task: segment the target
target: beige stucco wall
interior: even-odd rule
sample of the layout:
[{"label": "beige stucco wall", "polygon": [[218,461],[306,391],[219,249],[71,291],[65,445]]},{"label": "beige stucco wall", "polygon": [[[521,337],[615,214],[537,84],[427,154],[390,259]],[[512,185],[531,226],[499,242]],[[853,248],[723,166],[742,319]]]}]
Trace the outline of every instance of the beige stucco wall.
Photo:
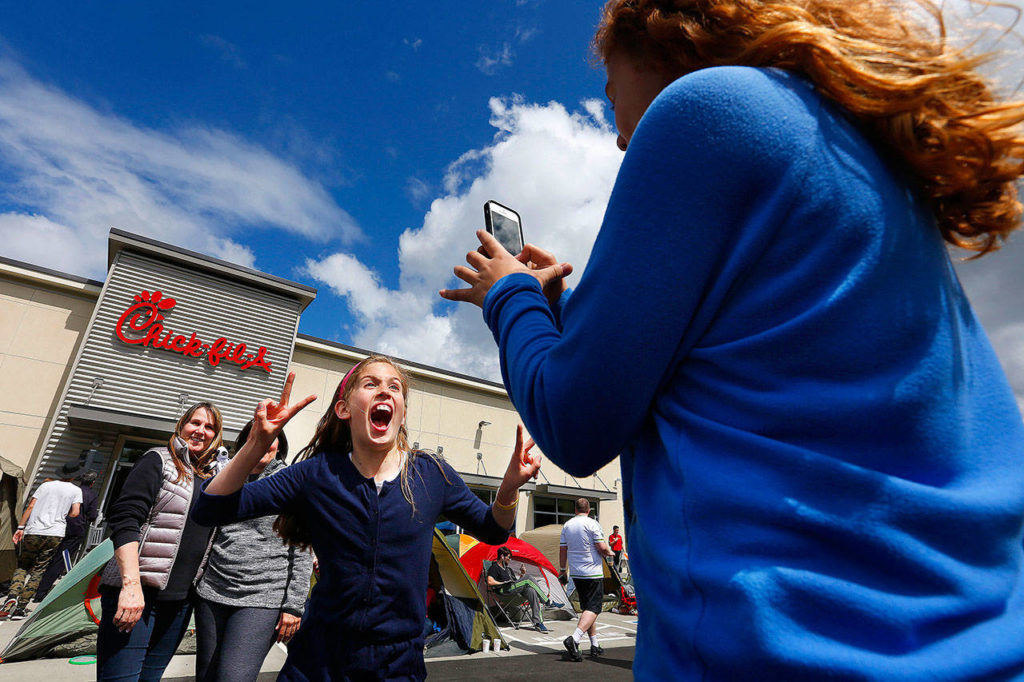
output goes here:
[{"label": "beige stucco wall", "polygon": [[0,455],[27,470],[33,456],[41,446],[66,380],[78,345],[83,337],[100,290],[97,285],[72,282],[0,263]]},{"label": "beige stucco wall", "polygon": [[[504,391],[497,387],[440,373],[410,368],[413,379],[407,409],[407,425],[411,440],[426,449],[436,450],[442,446],[445,459],[459,472],[502,477],[509,462],[514,445],[518,415]],[[285,427],[289,442],[295,452],[310,439],[329,399],[344,375],[362,356],[346,350],[300,339],[297,343],[290,370],[296,373],[293,396],[315,394],[321,397]],[[617,458],[592,476],[575,480],[546,459],[541,466],[548,483],[556,485],[618,491],[619,463]],[[613,525],[623,526],[621,499],[601,501],[600,522],[608,534]],[[531,494],[521,493],[517,528],[528,529],[533,527]],[[483,455],[478,467],[477,452]],[[483,420],[490,424],[479,427]]]},{"label": "beige stucco wall", "polygon": [[[29,471],[32,457],[41,447],[100,291],[100,287],[0,263],[0,455]],[[410,368],[413,380],[406,418],[411,440],[427,450],[442,447],[444,457],[458,472],[502,477],[512,454],[518,415],[501,387],[425,369]],[[321,398],[296,417],[285,429],[294,453],[309,440],[343,374],[364,356],[360,353],[301,338],[297,342],[290,369],[296,373],[293,396],[316,394]],[[618,491],[619,463],[617,458],[593,476],[576,481],[545,459],[542,468],[544,475],[539,481],[561,486]],[[621,499],[601,501],[599,522],[609,534],[613,525],[623,526]],[[533,527],[532,495],[521,493],[516,527],[525,530]]]}]

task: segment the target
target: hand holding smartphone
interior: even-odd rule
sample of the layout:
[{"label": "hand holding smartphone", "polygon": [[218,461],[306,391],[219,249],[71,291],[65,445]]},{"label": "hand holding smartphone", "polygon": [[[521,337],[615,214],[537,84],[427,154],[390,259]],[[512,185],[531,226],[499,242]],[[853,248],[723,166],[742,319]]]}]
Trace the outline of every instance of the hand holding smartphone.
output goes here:
[{"label": "hand holding smartphone", "polygon": [[484,204],[485,227],[487,232],[496,238],[508,252],[514,256],[519,254],[523,249],[524,243],[520,217],[517,212],[491,199]]}]

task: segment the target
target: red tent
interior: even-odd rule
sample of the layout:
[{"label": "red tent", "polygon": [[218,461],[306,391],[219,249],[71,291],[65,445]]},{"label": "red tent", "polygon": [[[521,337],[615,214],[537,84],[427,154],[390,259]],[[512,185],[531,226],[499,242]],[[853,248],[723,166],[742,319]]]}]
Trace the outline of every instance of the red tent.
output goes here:
[{"label": "red tent", "polygon": [[[530,544],[511,536],[504,544],[512,553],[512,560],[535,565],[556,576],[558,572],[551,563],[537,548]],[[483,561],[495,561],[499,546],[479,542],[463,553],[460,559],[467,572],[475,581],[479,581]],[[542,574],[546,582],[548,581],[547,575]]]}]

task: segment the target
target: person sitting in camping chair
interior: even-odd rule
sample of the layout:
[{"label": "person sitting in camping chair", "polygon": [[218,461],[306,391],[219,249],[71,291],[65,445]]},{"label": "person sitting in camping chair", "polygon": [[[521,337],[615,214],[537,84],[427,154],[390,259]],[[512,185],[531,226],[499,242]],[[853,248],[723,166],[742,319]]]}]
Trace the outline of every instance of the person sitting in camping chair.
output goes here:
[{"label": "person sitting in camping chair", "polygon": [[542,590],[530,579],[525,577],[525,566],[521,566],[518,578],[510,567],[510,563],[512,554],[508,547],[502,545],[497,551],[497,560],[487,569],[487,585],[495,594],[497,599],[502,600],[503,597],[514,596],[526,599],[529,603],[532,621],[537,631],[544,633],[549,632],[543,622],[540,604],[543,597],[544,605],[557,608],[563,604],[552,602]]}]

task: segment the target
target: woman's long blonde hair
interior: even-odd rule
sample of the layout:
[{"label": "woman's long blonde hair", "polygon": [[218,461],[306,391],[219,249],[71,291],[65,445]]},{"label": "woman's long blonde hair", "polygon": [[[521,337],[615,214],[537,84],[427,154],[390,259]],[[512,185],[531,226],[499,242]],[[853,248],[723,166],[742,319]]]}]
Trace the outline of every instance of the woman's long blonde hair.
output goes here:
[{"label": "woman's long blonde hair", "polygon": [[[167,444],[178,475],[174,483],[180,483],[188,473],[200,478],[207,478],[211,475],[210,466],[216,456],[216,452],[223,444],[223,418],[218,408],[208,401],[201,401],[189,407],[177,422],[174,432]],[[183,461],[179,455],[175,446],[175,439],[180,437],[183,428],[199,409],[206,409],[212,418],[215,430],[215,436],[199,456],[193,457],[189,454],[189,461]]]},{"label": "woman's long blonde hair", "polygon": [[[390,365],[400,377],[404,402],[408,405],[410,382],[407,372],[391,358],[381,355],[371,355],[355,365],[339,384],[309,443],[295,456],[293,463],[307,459],[320,452],[328,452],[335,456],[346,456],[353,448],[349,421],[340,419],[333,408],[338,400],[348,400],[352,391],[359,381],[365,368],[373,364],[382,363]],[[404,422],[399,429],[396,444],[400,451],[407,453],[400,474],[400,485],[403,495],[416,514],[416,505],[412,495],[411,480],[415,457],[422,456],[430,458],[439,468],[447,480],[440,456],[428,451],[410,451],[407,428]],[[286,543],[304,548],[310,546],[311,538],[309,530],[294,514],[283,513],[275,520],[273,528]]]},{"label": "woman's long blonde hair", "polygon": [[[875,141],[910,168],[931,205],[944,238],[951,244],[983,254],[998,249],[1009,233],[1019,226],[1022,211],[1015,183],[1024,173],[1024,101],[999,101],[977,69],[988,57],[970,55],[949,45],[940,6],[926,0],[612,0],[605,5],[594,41],[595,52],[603,61],[618,50],[646,66],[677,76],[710,66],[735,65],[782,68],[805,75],[825,95],[846,109]],[[968,0],[986,6],[985,0]]]}]

